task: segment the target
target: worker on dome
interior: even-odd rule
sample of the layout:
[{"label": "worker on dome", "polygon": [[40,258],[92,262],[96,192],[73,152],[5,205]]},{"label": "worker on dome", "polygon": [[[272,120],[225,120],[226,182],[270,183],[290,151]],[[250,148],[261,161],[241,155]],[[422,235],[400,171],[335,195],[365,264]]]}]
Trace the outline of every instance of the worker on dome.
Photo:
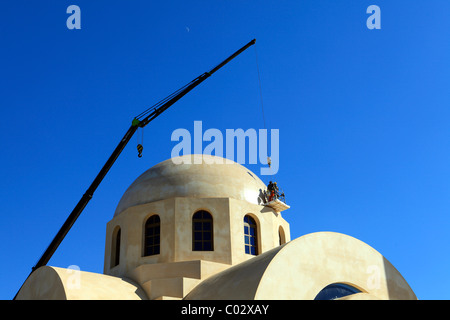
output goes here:
[{"label": "worker on dome", "polygon": [[268,193],[268,198],[269,202],[273,200],[275,195],[275,186],[276,182],[275,184],[270,181],[269,182],[269,183],[267,187]]},{"label": "worker on dome", "polygon": [[[269,202],[280,197],[279,190],[277,183],[278,182],[275,182],[269,181],[269,183],[267,187],[269,199],[268,198]],[[284,194],[283,192],[283,196],[284,198]]]}]

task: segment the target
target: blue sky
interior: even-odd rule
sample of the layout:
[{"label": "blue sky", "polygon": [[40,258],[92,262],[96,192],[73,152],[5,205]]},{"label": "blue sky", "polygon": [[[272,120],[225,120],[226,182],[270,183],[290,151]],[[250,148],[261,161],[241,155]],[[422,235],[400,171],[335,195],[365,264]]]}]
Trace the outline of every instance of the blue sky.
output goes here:
[{"label": "blue sky", "polygon": [[[0,35],[1,177],[0,247],[2,252],[0,271],[0,299],[11,299],[129,126],[133,117],[218,63],[250,40],[256,38],[267,128],[280,131],[280,168],[275,178],[285,191],[291,208],[282,215],[291,224],[291,238],[318,231],[342,232],[362,240],[383,254],[402,274],[420,299],[449,299],[450,241],[450,77],[450,29],[448,25],[449,0],[382,1],[266,0],[118,1],[3,1],[0,11]],[[111,219],[122,194],[137,176],[150,167],[169,158],[175,143],[169,138],[177,127],[193,130],[194,120],[201,120],[205,129],[263,128],[254,48],[250,48],[169,109],[144,129],[144,158],[137,158],[136,139],[131,141],[49,263],[61,267],[77,265],[84,271],[102,272],[106,223]],[[81,30],[70,30],[66,27],[67,7],[73,3],[81,8]],[[368,30],[366,8],[373,3],[381,8],[381,30]],[[262,165],[247,165],[257,174]]]}]

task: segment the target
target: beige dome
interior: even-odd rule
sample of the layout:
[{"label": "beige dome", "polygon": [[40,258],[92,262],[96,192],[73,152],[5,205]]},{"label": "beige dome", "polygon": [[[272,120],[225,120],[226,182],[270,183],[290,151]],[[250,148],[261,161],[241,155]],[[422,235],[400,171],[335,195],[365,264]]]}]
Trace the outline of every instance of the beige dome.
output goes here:
[{"label": "beige dome", "polygon": [[347,235],[333,232],[319,232],[308,234],[267,251],[251,259],[229,268],[208,278],[195,287],[184,299],[191,300],[313,300],[322,289],[331,284],[342,283],[350,285],[362,291],[359,295],[347,296],[346,300],[364,300],[371,299],[394,300],[417,300],[416,296],[404,278],[392,264],[376,250],[362,241]]},{"label": "beige dome", "polygon": [[130,207],[170,198],[177,197],[218,198],[231,198],[239,200],[245,200],[253,204],[262,204],[260,197],[266,188],[265,184],[253,173],[243,166],[233,161],[219,157],[206,155],[186,155],[164,161],[154,166],[145,172],[133,182],[123,195],[115,211],[114,217]]}]

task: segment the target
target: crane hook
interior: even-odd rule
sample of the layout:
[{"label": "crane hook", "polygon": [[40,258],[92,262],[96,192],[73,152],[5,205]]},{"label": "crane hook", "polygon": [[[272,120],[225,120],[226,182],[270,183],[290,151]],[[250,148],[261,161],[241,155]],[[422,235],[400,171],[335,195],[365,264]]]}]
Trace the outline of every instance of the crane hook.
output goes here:
[{"label": "crane hook", "polygon": [[143,146],[140,144],[138,144],[137,147],[138,153],[138,157],[141,158],[142,156]]}]

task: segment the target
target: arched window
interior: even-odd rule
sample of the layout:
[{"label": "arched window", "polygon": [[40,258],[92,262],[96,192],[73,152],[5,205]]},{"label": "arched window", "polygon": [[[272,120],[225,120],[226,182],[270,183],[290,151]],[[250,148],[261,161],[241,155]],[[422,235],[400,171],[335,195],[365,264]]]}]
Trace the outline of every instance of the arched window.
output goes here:
[{"label": "arched window", "polygon": [[120,259],[120,249],[121,235],[121,231],[120,227],[116,227],[116,228],[113,233],[111,251],[111,267],[115,267],[115,266],[119,265]]},{"label": "arched window", "polygon": [[160,219],[158,215],[153,215],[148,218],[145,224],[144,252],[144,256],[156,255],[160,253]]},{"label": "arched window", "polygon": [[247,214],[244,218],[244,227],[245,253],[248,254],[254,255],[258,255],[258,251],[257,230],[257,225],[254,219],[248,215]]},{"label": "arched window", "polygon": [[316,296],[314,300],[332,300],[346,296],[361,292],[360,290],[350,285],[342,283],[335,283],[327,286],[320,291]]},{"label": "arched window", "polygon": [[213,220],[211,214],[206,211],[202,210],[197,212],[193,215],[192,222],[192,251],[214,251],[213,236]]},{"label": "arched window", "polygon": [[284,230],[280,225],[279,228],[279,245],[282,245],[286,243],[286,239]]}]

